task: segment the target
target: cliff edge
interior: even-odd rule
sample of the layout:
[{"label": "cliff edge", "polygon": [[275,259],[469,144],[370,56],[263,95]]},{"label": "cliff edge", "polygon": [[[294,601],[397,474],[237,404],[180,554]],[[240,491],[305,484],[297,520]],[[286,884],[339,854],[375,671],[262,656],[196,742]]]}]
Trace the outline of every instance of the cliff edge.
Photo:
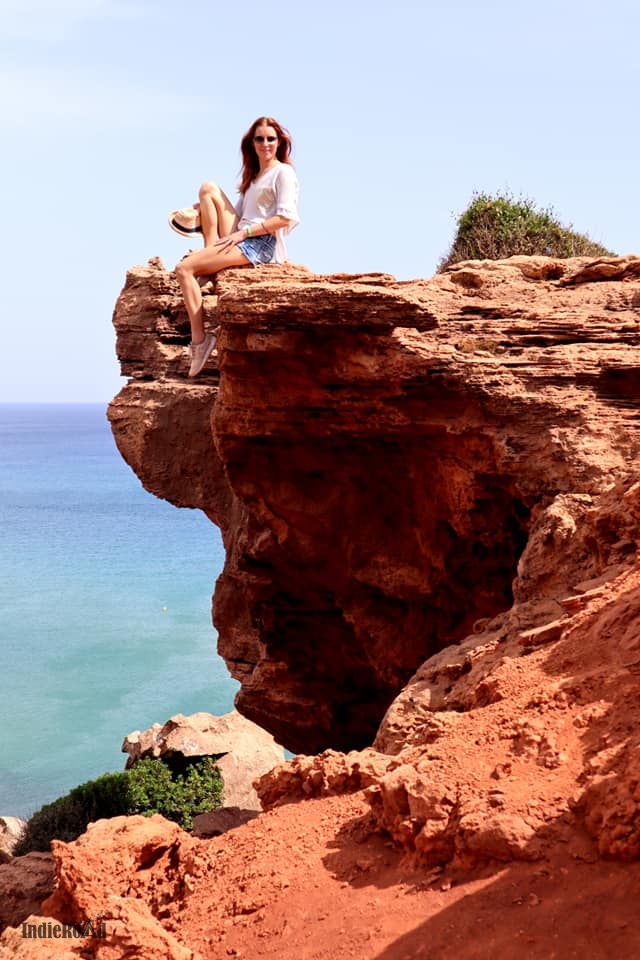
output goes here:
[{"label": "cliff edge", "polygon": [[[371,744],[387,708],[425,659],[477,631],[482,623],[511,608],[519,561],[546,512],[558,497],[593,497],[634,475],[638,448],[640,258],[568,259],[513,257],[509,261],[464,262],[431,279],[400,283],[388,275],[318,276],[294,266],[226,271],[204,287],[207,323],[220,327],[218,354],[195,381],[186,379],[188,324],[175,279],[158,261],[130,270],[114,313],[118,357],[129,382],[110,405],[109,416],[119,450],[149,491],[175,504],[201,508],[222,531],[227,561],[215,589],[213,614],[222,656],[241,685],[236,707],[295,753],[353,749]],[[519,581],[520,600],[547,595],[548,608],[531,612],[529,627],[558,614],[557,597],[634,553],[633,540],[619,537],[585,552],[580,570],[537,572],[545,583]]]}]

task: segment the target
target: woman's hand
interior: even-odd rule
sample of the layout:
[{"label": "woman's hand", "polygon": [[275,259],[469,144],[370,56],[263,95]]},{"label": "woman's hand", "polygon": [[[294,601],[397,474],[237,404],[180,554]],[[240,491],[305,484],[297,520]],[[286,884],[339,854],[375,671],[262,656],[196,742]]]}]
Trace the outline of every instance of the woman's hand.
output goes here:
[{"label": "woman's hand", "polygon": [[213,245],[219,248],[223,251],[230,248],[245,239],[245,230],[237,230],[227,236],[221,238],[214,242]]}]

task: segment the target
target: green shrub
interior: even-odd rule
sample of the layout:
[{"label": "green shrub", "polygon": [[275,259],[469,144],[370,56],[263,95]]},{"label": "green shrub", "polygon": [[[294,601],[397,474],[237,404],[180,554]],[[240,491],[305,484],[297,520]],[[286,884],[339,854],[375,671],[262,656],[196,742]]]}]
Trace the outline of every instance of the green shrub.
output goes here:
[{"label": "green shrub", "polygon": [[161,759],[143,759],[127,771],[116,773],[108,773],[74,788],[66,795],[44,806],[30,818],[24,837],[15,851],[16,856],[36,850],[48,851],[52,838],[71,842],[84,832],[89,823],[99,819],[123,815],[160,813],[186,830],[192,829],[194,816],[218,807],[222,804],[223,784],[220,772],[213,757],[202,757],[189,764],[183,773],[174,773]]},{"label": "green shrub", "polygon": [[194,816],[222,806],[223,782],[214,758],[205,757],[188,765],[184,773],[172,774],[170,768],[160,760],[147,759],[139,761],[128,771],[129,781],[130,813],[141,813],[145,815],[160,813],[179,824],[186,830],[192,830]]},{"label": "green shrub", "polygon": [[75,799],[70,794],[44,806],[32,816],[28,822],[26,831],[14,850],[14,855],[19,856],[32,851],[48,851],[50,847],[50,840],[54,838],[66,841],[73,840],[85,830],[88,822],[85,811],[79,801]]},{"label": "green shrub", "polygon": [[128,809],[130,792],[127,774],[121,773],[105,773],[92,781],[79,785],[70,792],[69,796],[79,804],[85,815],[87,823],[103,818],[107,818],[120,815]]},{"label": "green shrub", "polygon": [[545,255],[563,258],[575,256],[612,256],[612,252],[592,241],[588,237],[560,224],[551,209],[537,209],[532,201],[526,198],[515,199],[510,194],[498,194],[494,196],[483,193],[475,193],[469,206],[457,219],[458,228],[451,250],[438,266],[439,273],[454,263],[466,260],[489,259],[503,259],[515,255]]}]

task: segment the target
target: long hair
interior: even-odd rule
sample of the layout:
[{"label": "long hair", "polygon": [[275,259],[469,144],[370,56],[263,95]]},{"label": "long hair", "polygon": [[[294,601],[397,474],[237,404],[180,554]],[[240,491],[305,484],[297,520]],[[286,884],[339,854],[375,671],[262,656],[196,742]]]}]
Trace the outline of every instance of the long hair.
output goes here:
[{"label": "long hair", "polygon": [[279,161],[285,163],[291,163],[292,141],[289,132],[284,128],[272,117],[261,117],[256,119],[242,139],[241,144],[242,163],[241,178],[239,191],[243,196],[259,172],[260,167],[258,156],[254,147],[253,140],[257,127],[262,125],[272,127],[275,131],[278,138],[278,144],[276,152],[276,156]]}]

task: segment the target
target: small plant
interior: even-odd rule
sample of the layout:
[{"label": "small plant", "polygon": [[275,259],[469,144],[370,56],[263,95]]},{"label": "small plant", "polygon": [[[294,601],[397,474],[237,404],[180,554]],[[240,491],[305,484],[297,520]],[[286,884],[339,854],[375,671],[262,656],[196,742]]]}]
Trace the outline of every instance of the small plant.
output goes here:
[{"label": "small plant", "polygon": [[160,813],[168,819],[175,821],[185,830],[192,830],[194,816],[222,806],[223,782],[214,758],[204,757],[188,765],[184,773],[173,774],[168,766],[160,760],[146,759],[137,762],[127,773],[129,777],[129,796],[130,808],[127,812],[148,815]]},{"label": "small plant", "polygon": [[450,253],[439,263],[438,272],[442,271],[453,264],[466,260],[491,259],[503,259],[515,255],[544,255],[563,258],[577,256],[613,256],[611,252],[588,237],[560,224],[551,208],[541,210],[536,208],[534,202],[526,198],[516,199],[508,194],[489,195],[484,193],[475,193],[469,206],[457,219],[458,228]]},{"label": "small plant", "polygon": [[70,842],[84,832],[91,821],[122,815],[142,814],[149,816],[157,812],[177,823],[185,830],[192,830],[194,816],[218,807],[222,804],[223,780],[213,757],[202,757],[188,764],[184,772],[172,774],[171,768],[160,759],[143,759],[126,771],[106,774],[73,788],[68,794],[43,807],[32,816],[28,822],[25,834],[15,851],[18,856],[36,850],[48,852],[52,838]]}]

